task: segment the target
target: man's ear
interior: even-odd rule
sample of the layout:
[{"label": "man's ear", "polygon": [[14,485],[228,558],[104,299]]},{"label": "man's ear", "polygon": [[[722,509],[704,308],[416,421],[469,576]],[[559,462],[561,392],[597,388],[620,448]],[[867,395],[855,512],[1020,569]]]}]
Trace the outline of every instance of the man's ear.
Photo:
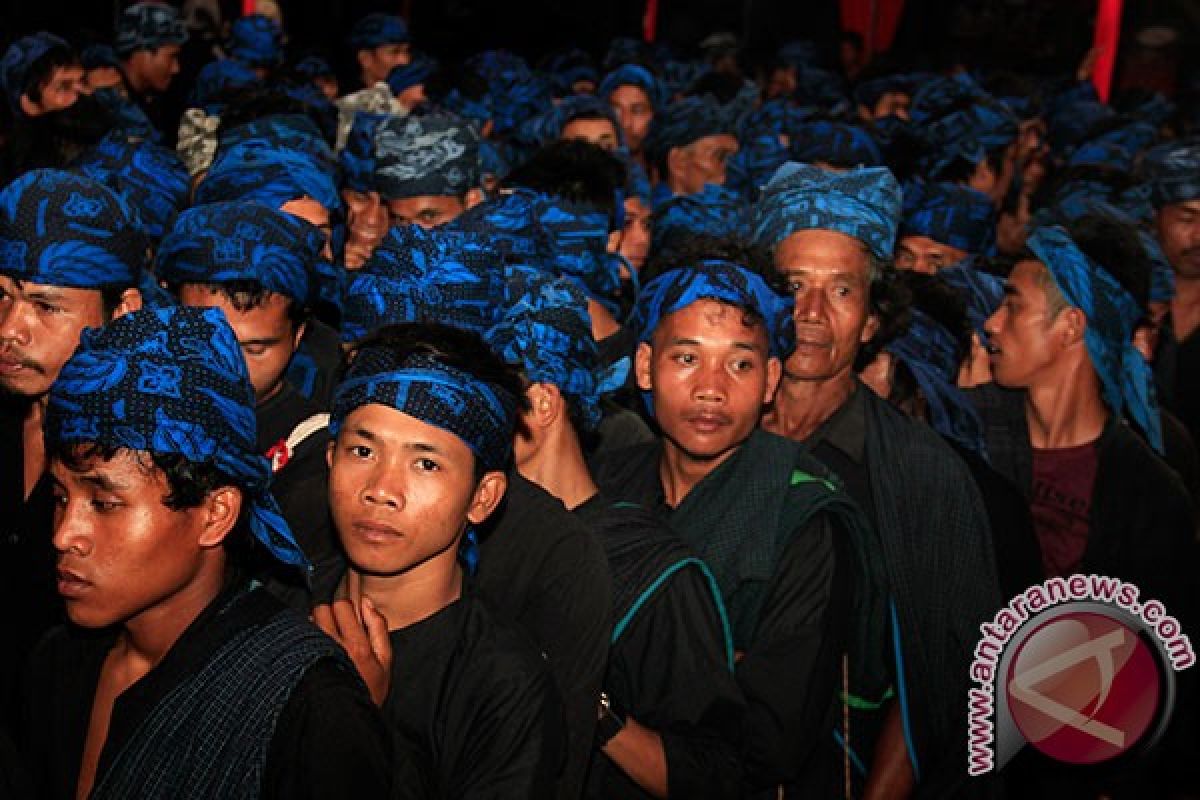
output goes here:
[{"label": "man's ear", "polygon": [[565,401],[557,386],[541,382],[533,384],[525,391],[530,402],[530,410],[525,414],[527,422],[543,430],[552,426],[565,412]]},{"label": "man's ear", "polygon": [[326,450],[326,461],[327,467],[332,468],[335,449],[336,447],[336,438],[329,440]]},{"label": "man's ear", "polygon": [[676,147],[669,150],[667,157],[667,175],[662,177],[667,180],[673,175],[679,176],[685,171],[687,166],[688,154],[684,148]]},{"label": "man's ear", "polygon": [[201,547],[210,548],[219,546],[231,532],[237,523],[244,498],[240,489],[229,486],[212,490],[203,502],[204,516],[203,528],[198,543]]},{"label": "man's ear", "polygon": [[307,320],[298,324],[293,335],[293,343],[292,347],[293,353],[298,350],[299,346],[307,327]]},{"label": "man's ear", "polygon": [[43,113],[39,105],[30,100],[26,94],[22,94],[19,99],[20,110],[28,117],[36,117]]},{"label": "man's ear", "polygon": [[140,310],[143,306],[143,298],[139,289],[135,288],[128,288],[122,292],[119,302],[115,307],[112,314],[111,319],[114,320],[127,314]]},{"label": "man's ear", "polygon": [[1067,307],[1059,313],[1064,338],[1063,343],[1065,347],[1073,345],[1082,341],[1087,327],[1087,317],[1081,309],[1074,307]]},{"label": "man's ear", "polygon": [[464,210],[468,210],[482,203],[486,198],[483,188],[477,187],[468,190],[464,198]]},{"label": "man's ear", "polygon": [[476,488],[475,493],[467,512],[467,519],[472,524],[480,524],[488,518],[500,503],[507,489],[507,477],[503,471],[493,471],[484,474]]},{"label": "man's ear", "polygon": [[764,393],[763,402],[764,405],[771,403],[779,386],[782,375],[782,363],[779,357],[771,356],[767,362],[767,380]]},{"label": "man's ear", "polygon": [[635,355],[635,375],[638,387],[644,391],[650,391],[653,387],[651,369],[653,350],[648,342],[643,342],[638,345]]},{"label": "man's ear", "polygon": [[868,316],[864,324],[863,330],[860,336],[860,343],[864,344],[870,341],[878,331],[880,325],[880,321],[878,315],[868,312]]}]

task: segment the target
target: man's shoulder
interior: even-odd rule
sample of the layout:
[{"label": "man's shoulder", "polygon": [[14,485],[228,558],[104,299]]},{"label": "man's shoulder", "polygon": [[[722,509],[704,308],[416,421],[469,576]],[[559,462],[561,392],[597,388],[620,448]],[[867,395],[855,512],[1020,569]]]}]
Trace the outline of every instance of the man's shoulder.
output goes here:
[{"label": "man's shoulder", "polygon": [[945,485],[948,476],[970,478],[968,467],[940,435],[926,424],[909,417],[870,391],[867,416],[868,434],[868,458],[883,458],[890,463],[885,467],[894,478],[919,489],[926,487],[938,492],[953,491],[954,487]]},{"label": "man's shoulder", "polygon": [[1148,443],[1124,422],[1113,422],[1106,430],[1102,437],[1098,452],[1099,465],[1101,469],[1119,477],[1124,492],[1140,501],[1152,502],[1156,500],[1184,504],[1190,503],[1189,494],[1182,480],[1166,461],[1153,450]]},{"label": "man's shoulder", "polygon": [[506,620],[492,609],[486,599],[476,594],[465,594],[462,599],[459,635],[455,655],[461,658],[467,674],[474,676],[473,680],[486,683],[502,683],[510,686],[523,685],[549,680],[550,672],[549,664],[532,638],[516,624]]}]

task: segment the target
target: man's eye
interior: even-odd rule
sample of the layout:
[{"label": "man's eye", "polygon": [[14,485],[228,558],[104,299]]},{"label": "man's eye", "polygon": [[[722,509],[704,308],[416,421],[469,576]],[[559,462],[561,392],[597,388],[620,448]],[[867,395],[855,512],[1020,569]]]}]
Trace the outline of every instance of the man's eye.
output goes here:
[{"label": "man's eye", "polygon": [[350,454],[358,458],[368,458],[371,454],[371,449],[364,445],[352,445],[347,448],[347,450]]},{"label": "man's eye", "polygon": [[420,458],[415,462],[415,466],[422,471],[432,472],[440,469],[440,465],[434,460],[427,458]]},{"label": "man's eye", "polygon": [[677,362],[681,364],[688,365],[695,363],[696,358],[694,354],[690,353],[679,353],[674,357]]},{"label": "man's eye", "polygon": [[62,308],[49,303],[39,301],[34,304],[38,311],[47,314],[56,314],[62,311]]},{"label": "man's eye", "polygon": [[96,498],[91,501],[92,508],[100,513],[111,512],[120,506],[120,502]]}]

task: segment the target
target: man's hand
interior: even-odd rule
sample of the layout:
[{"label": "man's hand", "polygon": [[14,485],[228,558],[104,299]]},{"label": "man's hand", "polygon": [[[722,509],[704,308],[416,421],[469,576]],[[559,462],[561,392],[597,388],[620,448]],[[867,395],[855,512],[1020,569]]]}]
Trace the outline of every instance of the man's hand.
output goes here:
[{"label": "man's hand", "polygon": [[372,701],[381,707],[390,689],[392,652],[386,619],[368,598],[363,596],[358,611],[349,599],[337,600],[330,605],[319,605],[313,608],[313,620],[318,627],[343,647],[355,665],[367,686]]}]

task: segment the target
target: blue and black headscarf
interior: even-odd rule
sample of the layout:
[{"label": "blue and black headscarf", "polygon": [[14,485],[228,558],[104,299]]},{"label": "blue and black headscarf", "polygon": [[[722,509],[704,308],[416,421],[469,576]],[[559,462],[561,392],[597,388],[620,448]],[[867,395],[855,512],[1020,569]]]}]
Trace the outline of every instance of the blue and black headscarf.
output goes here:
[{"label": "blue and black headscarf", "polygon": [[407,25],[401,17],[379,13],[373,13],[364,17],[353,26],[348,41],[351,51],[369,50],[391,44],[401,44],[409,42],[410,37]]},{"label": "blue and black headscarf", "polygon": [[375,190],[374,178],[375,164],[375,135],[378,127],[389,115],[359,111],[355,113],[345,145],[339,154],[339,160],[342,171],[343,187],[355,192],[366,193]]},{"label": "blue and black headscarf", "polygon": [[379,122],[375,129],[373,144],[374,167],[373,186],[384,199],[393,199],[422,196],[461,196],[480,185],[479,136],[471,124],[451,114],[437,113],[423,116],[389,117]]},{"label": "blue and black headscarf", "polygon": [[194,464],[212,464],[243,491],[251,534],[280,562],[308,570],[310,563],[300,549],[269,490],[270,464],[258,453],[254,395],[237,337],[219,309],[178,308],[146,309],[122,316],[101,328],[84,331],[79,348],[64,366],[50,392],[45,422],[47,448],[92,444],[160,455],[177,455]]},{"label": "blue and black headscarf", "polygon": [[700,235],[719,237],[730,236],[747,239],[750,234],[750,217],[749,210],[736,193],[720,186],[707,184],[702,192],[693,195],[675,196],[654,211],[652,250],[659,252]]},{"label": "blue and black headscarf", "polygon": [[957,161],[978,165],[991,152],[1007,146],[1015,139],[1018,129],[1016,118],[1006,107],[995,101],[978,103],[950,113],[929,122],[919,129],[927,150],[920,162],[921,170],[929,177],[936,178]]},{"label": "blue and black headscarf", "polygon": [[54,49],[70,50],[70,46],[65,40],[53,34],[42,31],[20,38],[9,46],[0,62],[0,84],[12,110],[17,113],[21,114],[20,99],[25,92],[30,70],[34,63],[48,52]]},{"label": "blue and black headscarf", "polygon": [[782,166],[764,190],[756,208],[754,224],[755,241],[762,246],[772,249],[786,237],[798,231],[809,229],[832,230],[860,239],[878,259],[891,259],[902,208],[902,193],[890,170],[881,167],[835,172],[795,162]]},{"label": "blue and black headscarf", "polygon": [[309,55],[297,62],[293,68],[294,73],[310,81],[317,78],[326,77],[335,77],[336,73],[326,59],[320,56]]},{"label": "blue and black headscarf", "polygon": [[147,242],[126,202],[114,192],[91,178],[58,170],[35,170],[26,173],[0,191],[0,272],[20,281],[73,288],[92,289],[139,287],[146,278]]},{"label": "blue and black headscarf", "polygon": [[531,383],[543,382],[556,386],[578,412],[580,420],[586,430],[595,430],[601,419],[600,397],[624,385],[629,366],[628,356],[606,369],[600,369],[598,351],[592,333],[586,297],[575,284],[533,268],[508,269],[510,302],[501,320],[485,336],[489,344],[506,361],[518,365]]},{"label": "blue and black headscarf", "polygon": [[124,198],[135,216],[136,223],[147,236],[156,241],[165,234],[176,215],[187,203],[190,181],[186,167],[174,151],[155,144],[130,138],[122,132],[117,131],[109,134],[73,162],[72,168],[106,185]]},{"label": "blue and black headscarf", "polygon": [[903,190],[904,214],[900,230],[900,237],[908,235],[923,236],[971,254],[990,255],[994,252],[996,219],[994,206],[988,196],[967,187],[949,183],[914,181],[905,185]]},{"label": "blue and black headscarf", "polygon": [[782,358],[791,350],[794,340],[794,330],[791,322],[792,300],[773,291],[762,277],[738,265],[723,260],[708,260],[692,266],[676,268],[664,273],[648,283],[639,294],[630,323],[640,342],[648,342],[664,317],[707,298],[756,312],[763,320],[767,330],[770,354]]},{"label": "blue and black headscarf", "polygon": [[355,342],[382,326],[403,322],[437,322],[482,334],[494,325],[503,309],[504,281],[500,255],[486,239],[443,227],[432,230],[411,225],[393,227],[365,264],[349,277],[343,301],[342,341]]},{"label": "blue and black headscarf", "polygon": [[238,126],[219,131],[220,148],[232,148],[246,143],[297,151],[309,157],[330,172],[336,172],[337,158],[316,121],[306,114],[292,113],[266,116]]},{"label": "blue and black headscarf", "polygon": [[736,124],[724,108],[710,98],[688,97],[665,106],[657,110],[644,145],[647,155],[653,163],[666,157],[671,149],[686,146],[702,138],[723,134],[736,134]]},{"label": "blue and black headscarf", "polygon": [[883,162],[878,144],[866,130],[860,126],[827,120],[812,120],[805,123],[792,133],[790,144],[790,160],[806,163],[822,163],[841,168],[880,166]]},{"label": "blue and black headscarf", "polygon": [[1128,413],[1157,452],[1163,453],[1161,421],[1155,396],[1152,371],[1132,343],[1134,328],[1144,315],[1136,300],[1101,266],[1093,262],[1081,251],[1062,227],[1052,226],[1035,229],[1027,239],[1027,246],[1046,267],[1067,303],[1083,311],[1087,319],[1084,338],[1087,351],[1101,384],[1104,401],[1114,414]]},{"label": "blue and black headscarf", "polygon": [[392,68],[387,76],[386,81],[393,95],[399,96],[402,92],[412,87],[423,84],[433,75],[437,72],[439,65],[436,60],[422,53],[415,53],[409,63]]},{"label": "blue and black headscarf", "polygon": [[899,336],[891,340],[884,349],[908,368],[919,387],[928,407],[930,425],[938,432],[980,455],[987,457],[983,423],[973,403],[956,385],[963,355],[953,334],[919,309],[911,308],[909,327]]},{"label": "blue and black headscarf", "polygon": [[230,59],[223,59],[206,64],[198,73],[193,89],[191,100],[193,106],[205,108],[207,112],[219,114],[222,107],[217,101],[224,93],[237,89],[245,89],[259,85],[261,81],[250,66],[238,60]]},{"label": "blue and black headscarf", "polygon": [[276,21],[262,14],[252,14],[236,19],[232,24],[226,48],[232,58],[254,67],[273,67],[283,62],[284,55],[283,30]]},{"label": "blue and black headscarf", "polygon": [[617,137],[618,144],[623,144],[622,130],[614,111],[608,103],[593,95],[571,95],[543,113],[527,121],[522,125],[519,138],[530,145],[539,147],[560,139],[563,129],[572,121],[582,118],[606,119],[612,124]]},{"label": "blue and black headscarf", "polygon": [[624,64],[605,75],[597,90],[598,97],[608,100],[616,89],[622,86],[634,86],[643,90],[646,94],[652,107],[656,110],[666,104],[668,99],[666,90],[661,81],[647,68],[633,64]]},{"label": "blue and black headscarf", "polygon": [[739,141],[739,149],[726,163],[726,177],[724,186],[737,193],[744,202],[750,203],[756,201],[764,187],[779,168],[789,160],[788,150],[775,132],[761,132]]},{"label": "blue and black headscarf", "polygon": [[340,272],[322,260],[321,253],[325,243],[322,233],[308,222],[278,210],[247,202],[230,202],[197,206],[182,213],[159,247],[156,269],[158,277],[170,284],[252,282],[271,292],[290,297],[302,306],[314,306],[321,297],[338,293],[322,287],[330,283],[337,284]]},{"label": "blue and black headscarf", "polygon": [[195,203],[200,204],[239,200],[258,203],[274,208],[303,197],[310,197],[331,212],[340,212],[342,204],[333,173],[303,152],[251,142],[220,150],[207,174],[195,191]]},{"label": "blue and black headscarf", "polygon": [[902,93],[911,97],[916,87],[917,81],[913,76],[905,75],[888,75],[862,82],[856,86],[853,93],[855,102],[871,111],[873,116],[875,106],[884,96],[890,93]]},{"label": "blue and black headscarf", "polygon": [[1142,178],[1150,186],[1150,198],[1155,208],[1200,199],[1200,137],[1192,137],[1159,145],[1146,152],[1141,165]]},{"label": "blue and black headscarf", "polygon": [[995,276],[976,268],[975,257],[969,257],[958,264],[938,271],[937,277],[955,289],[965,303],[968,320],[982,343],[987,343],[987,336],[984,328],[987,320],[1000,305],[1003,299],[1003,282]]},{"label": "blue and black headscarf", "polygon": [[169,5],[157,2],[141,2],[126,8],[117,22],[114,49],[117,55],[123,58],[139,50],[153,51],[168,45],[183,45],[188,38],[185,26],[176,9]]}]

